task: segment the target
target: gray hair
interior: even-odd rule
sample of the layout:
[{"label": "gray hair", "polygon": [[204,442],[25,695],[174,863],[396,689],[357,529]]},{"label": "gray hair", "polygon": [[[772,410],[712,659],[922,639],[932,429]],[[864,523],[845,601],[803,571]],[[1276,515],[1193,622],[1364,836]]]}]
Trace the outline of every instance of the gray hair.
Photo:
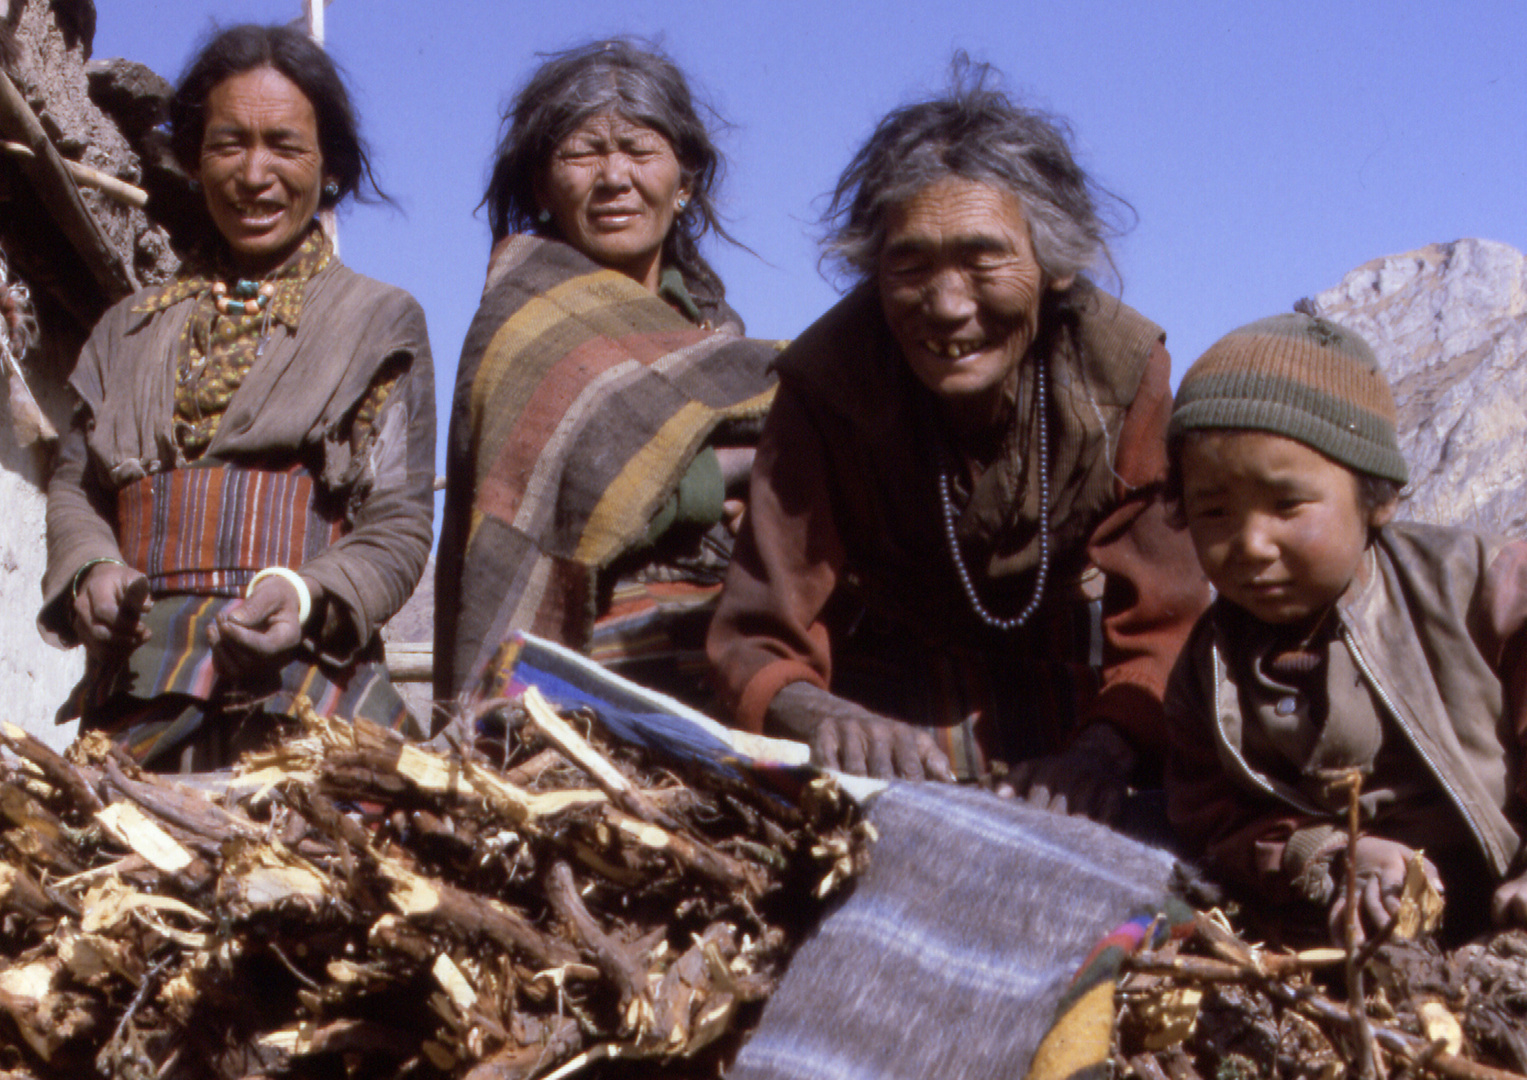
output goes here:
[{"label": "gray hair", "polygon": [[1106,239],[1122,230],[1104,221],[1098,206],[1106,201],[1129,207],[1097,185],[1073,159],[1070,127],[1061,119],[1014,103],[1002,91],[985,85],[996,72],[987,64],[973,64],[961,53],[952,64],[951,89],[946,96],[901,107],[886,116],[853,158],[839,180],[824,218],[826,254],[856,278],[873,277],[885,240],[888,214],[931,184],[950,176],[985,183],[1013,194],[1021,204],[1030,227],[1035,256],[1048,277],[1056,279],[1085,272],[1100,261],[1111,262]]},{"label": "gray hair", "polygon": [[698,251],[698,241],[708,230],[735,244],[721,224],[714,200],[725,163],[698,111],[687,80],[677,66],[654,45],[616,37],[550,55],[516,95],[504,115],[502,132],[484,199],[495,242],[514,232],[548,232],[549,226],[539,222],[534,186],[560,142],[590,117],[609,112],[657,131],[669,142],[679,162],[689,198],[664,243],[664,262],[677,268],[714,301],[722,298],[722,283]]}]

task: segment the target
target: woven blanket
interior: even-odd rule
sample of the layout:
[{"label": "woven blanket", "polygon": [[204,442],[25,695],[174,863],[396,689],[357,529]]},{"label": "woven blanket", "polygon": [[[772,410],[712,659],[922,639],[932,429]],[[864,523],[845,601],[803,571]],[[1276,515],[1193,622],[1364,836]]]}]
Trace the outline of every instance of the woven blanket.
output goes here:
[{"label": "woven blanket", "polygon": [[1032,1062],[1044,1080],[1103,1077],[1112,1019],[1112,973],[1133,925],[1142,937],[1156,912],[1168,911],[1174,859],[1088,821],[1046,813],[972,789],[902,783],[893,785],[871,803],[870,818],[879,833],[868,871],[800,949],[731,1071],[728,1080],[967,1080],[1025,1077]]},{"label": "woven blanket", "polygon": [[719,423],[762,416],[772,399],[774,344],[697,327],[656,296],[619,273],[600,268],[566,245],[524,236],[508,238],[494,252],[482,302],[468,334],[458,372],[451,425],[447,495],[437,573],[437,693],[449,697],[478,684],[491,657],[512,630],[525,630],[579,649],[586,649],[595,620],[597,574],[642,538],[649,522]]}]

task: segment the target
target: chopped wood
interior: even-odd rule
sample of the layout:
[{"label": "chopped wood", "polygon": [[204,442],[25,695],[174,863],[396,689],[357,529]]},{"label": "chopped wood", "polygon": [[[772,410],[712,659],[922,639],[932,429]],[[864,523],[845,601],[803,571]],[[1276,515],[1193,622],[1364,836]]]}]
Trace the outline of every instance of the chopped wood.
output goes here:
[{"label": "chopped wood", "polygon": [[[1145,950],[1127,959],[1120,994],[1120,1020],[1116,1037],[1114,1076],[1177,1080],[1187,1075],[1270,1080],[1329,1080],[1359,1073],[1365,1063],[1361,1040],[1368,1041],[1371,1066],[1379,1075],[1429,1074],[1453,1080],[1527,1080],[1527,1050],[1514,1035],[1527,1021],[1527,933],[1512,930],[1446,953],[1430,938],[1381,944],[1378,948],[1286,952],[1248,943],[1217,911],[1212,917],[1200,912],[1188,940],[1156,951]],[[1190,991],[1200,996],[1195,1023],[1175,1033],[1166,1046],[1152,1040],[1162,1029],[1162,1004]],[[1365,995],[1354,1007],[1348,963],[1363,964]]]},{"label": "chopped wood", "polygon": [[36,1079],[97,1075],[184,1080],[246,1076],[395,1075],[537,1080],[615,1061],[632,1075],[717,1076],[822,907],[821,891],[862,867],[871,833],[832,785],[805,784],[794,802],[756,785],[611,742],[586,712],[562,717],[542,703],[504,702],[440,743],[414,744],[366,722],[335,721],[301,709],[302,727],[268,751],[246,757],[236,773],[182,779],[144,773],[100,736],[87,736],[61,757],[13,728],[0,731],[0,917],[0,1067]]}]

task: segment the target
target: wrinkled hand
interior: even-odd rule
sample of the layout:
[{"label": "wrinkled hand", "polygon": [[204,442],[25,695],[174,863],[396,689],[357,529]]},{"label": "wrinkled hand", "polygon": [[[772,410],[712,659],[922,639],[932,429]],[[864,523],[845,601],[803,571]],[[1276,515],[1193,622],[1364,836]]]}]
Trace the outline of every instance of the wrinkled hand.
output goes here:
[{"label": "wrinkled hand", "polygon": [[[277,667],[302,641],[302,629],[298,617],[301,600],[291,583],[280,577],[269,577],[259,582],[249,596],[226,606],[207,629],[207,641],[213,652],[215,665],[222,674],[235,678],[247,677]],[[319,589],[309,581],[308,585],[316,604]]]},{"label": "wrinkled hand", "polygon": [[152,607],[147,577],[135,569],[116,563],[97,563],[88,570],[80,582],[73,602],[72,621],[76,635],[91,657],[99,660],[115,655],[124,655],[150,639],[150,633],[139,617]]},{"label": "wrinkled hand", "polygon": [[1126,741],[1109,724],[1095,723],[1086,728],[1066,752],[1019,763],[997,789],[998,794],[1008,797],[1021,797],[1034,806],[1054,812],[1085,816],[1109,824],[1117,819],[1127,788],[1128,778],[1135,765],[1136,755]]},{"label": "wrinkled hand", "polygon": [[1527,927],[1527,872],[1500,885],[1496,890],[1492,898],[1491,909],[1492,919],[1497,927]]},{"label": "wrinkled hand", "polygon": [[[1351,854],[1356,868],[1357,943],[1364,941],[1369,933],[1383,928],[1400,908],[1408,863],[1416,852],[1407,845],[1375,836],[1360,836]],[[1346,873],[1339,869],[1336,873],[1337,895],[1329,911],[1328,924],[1334,941],[1344,941],[1348,898],[1346,894]],[[1429,860],[1423,860],[1423,871],[1440,896],[1443,891],[1439,873]]]},{"label": "wrinkled hand", "polygon": [[803,681],[785,686],[771,702],[766,719],[774,732],[808,743],[812,750],[812,764],[849,773],[887,779],[932,780],[952,781],[954,777],[947,759],[927,730],[877,714]]}]

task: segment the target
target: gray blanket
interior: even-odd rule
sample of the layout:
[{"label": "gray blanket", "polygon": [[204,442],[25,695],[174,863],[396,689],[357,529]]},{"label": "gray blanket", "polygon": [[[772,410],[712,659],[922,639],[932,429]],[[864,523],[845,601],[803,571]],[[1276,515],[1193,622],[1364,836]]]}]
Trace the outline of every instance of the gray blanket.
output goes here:
[{"label": "gray blanket", "polygon": [[1138,910],[1161,903],[1173,874],[1174,858],[1087,821],[1044,813],[979,791],[932,784],[896,784],[873,801],[869,815],[880,834],[869,869],[846,900],[802,946],[728,1076],[732,1080],[958,1080],[1024,1076],[1036,1047],[1055,1017],[1056,1004],[1094,945]]}]

